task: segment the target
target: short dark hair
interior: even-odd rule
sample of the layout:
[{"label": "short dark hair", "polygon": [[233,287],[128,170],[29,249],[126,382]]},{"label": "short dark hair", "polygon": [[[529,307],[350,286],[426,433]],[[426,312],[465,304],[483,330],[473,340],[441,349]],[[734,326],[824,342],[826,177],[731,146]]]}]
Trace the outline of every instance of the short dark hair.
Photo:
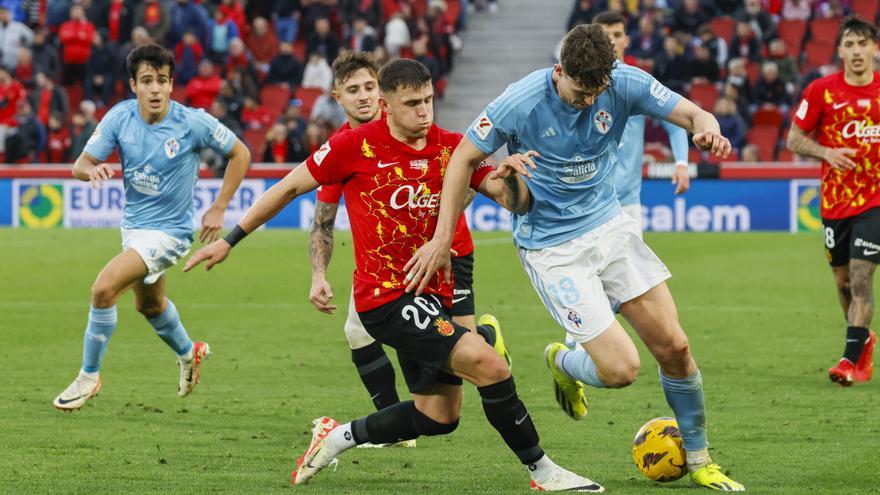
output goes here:
[{"label": "short dark hair", "polygon": [[599,24],[577,25],[567,34],[563,41],[560,58],[560,63],[565,74],[570,77],[581,87],[588,90],[597,90],[612,82],[611,73],[616,61],[616,57],[612,43]]},{"label": "short dark hair", "polygon": [[169,51],[154,43],[149,43],[135,48],[126,58],[126,67],[131,79],[136,80],[137,71],[141,64],[145,63],[158,70],[167,65],[170,69],[170,75],[173,77],[175,66],[174,58]]},{"label": "short dark hair", "polygon": [[871,41],[876,42],[878,35],[878,27],[856,15],[852,15],[846,17],[841,24],[836,37],[836,46],[839,46],[844,36],[848,34],[867,37]]},{"label": "short dark hair", "polygon": [[592,22],[596,24],[607,26],[611,26],[620,23],[624,24],[624,28],[626,25],[626,18],[618,12],[610,10],[605,11],[601,12],[594,17]]},{"label": "short dark hair", "polygon": [[384,93],[393,92],[399,89],[406,88],[412,88],[417,89],[432,82],[430,72],[424,64],[412,59],[398,59],[384,65],[380,70],[378,74],[378,78],[380,90]]},{"label": "short dark hair", "polygon": [[374,77],[378,78],[379,67],[372,55],[366,52],[360,52],[346,49],[341,51],[332,64],[335,84],[340,85],[349,79],[358,70],[365,69]]}]

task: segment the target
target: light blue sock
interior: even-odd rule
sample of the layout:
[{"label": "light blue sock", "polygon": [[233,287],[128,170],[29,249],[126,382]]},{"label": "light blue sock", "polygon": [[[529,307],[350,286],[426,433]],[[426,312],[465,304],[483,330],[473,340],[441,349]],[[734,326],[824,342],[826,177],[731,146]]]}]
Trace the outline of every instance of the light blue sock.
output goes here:
[{"label": "light blue sock", "polygon": [[581,348],[573,350],[559,350],[555,356],[555,361],[559,369],[568,376],[581,382],[597,388],[605,388],[604,384],[598,378],[595,364],[587,351]]},{"label": "light blue sock", "polygon": [[681,379],[669,378],[660,371],[660,380],[668,403],[673,411],[681,433],[684,448],[689,451],[706,449],[708,445],[706,430],[706,418],[702,386],[702,380],[699,369],[686,378]]},{"label": "light blue sock", "polygon": [[181,322],[180,318],[175,306],[171,300],[166,298],[167,306],[165,311],[159,316],[155,318],[148,318],[149,323],[151,324],[160,338],[180,356],[187,354],[193,346],[192,342]]},{"label": "light blue sock", "polygon": [[90,307],[88,324],[84,334],[83,359],[82,370],[88,373],[93,373],[99,371],[103,357],[107,347],[110,338],[115,330],[117,322],[117,310],[115,305],[108,308],[98,308]]}]

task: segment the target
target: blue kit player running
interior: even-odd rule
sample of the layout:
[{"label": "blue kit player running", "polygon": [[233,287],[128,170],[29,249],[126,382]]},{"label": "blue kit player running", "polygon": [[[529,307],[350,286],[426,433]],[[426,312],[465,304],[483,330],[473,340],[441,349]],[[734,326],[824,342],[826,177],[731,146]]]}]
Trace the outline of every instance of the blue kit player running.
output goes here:
[{"label": "blue kit player running", "polygon": [[716,490],[743,491],[744,486],[728,477],[709,457],[701,375],[690,352],[688,339],[679,323],[675,304],[665,282],[671,273],[642,240],[638,223],[622,214],[612,177],[619,160],[618,146],[629,116],[643,114],[671,122],[693,132],[695,145],[723,157],[730,153],[730,142],[720,134],[718,120],[639,69],[617,63],[610,40],[598,24],[575,27],[564,39],[560,65],[535,72],[512,84],[476,118],[452,156],[444,180],[438,224],[432,240],[416,252],[406,267],[409,290],[418,294],[437,270],[449,271],[449,250],[458,210],[474,167],[504,144],[519,163],[518,172],[525,176],[531,203],[526,213],[513,216],[513,234],[522,264],[547,309],[580,347],[571,351],[560,343],[549,344],[544,354],[553,375],[557,399],[567,414],[578,420],[587,414],[582,382],[595,387],[624,387],[636,380],[641,362],[634,343],[614,315],[617,310],[628,320],[659,363],[663,392],[679,424],[693,483]]},{"label": "blue kit player running", "polygon": [[216,200],[204,216],[200,236],[202,242],[213,242],[219,235],[226,207],[237,189],[250,163],[250,153],[231,131],[204,111],[191,109],[170,100],[174,62],[172,55],[156,44],[140,46],[132,51],[126,62],[136,100],[126,100],[113,107],[101,121],[73,166],[73,176],[99,188],[114,172],[104,161],[118,146],[123,170],[125,202],[121,227],[123,252],[112,259],[99,274],[92,288],[90,312],[85,332],[82,368],[74,381],[52,402],[56,408],[68,411],[78,409],[101,389],[100,364],[117,322],[116,301],[131,287],[134,291],[137,310],[145,316],[158,335],[178,355],[179,377],[178,396],[185,397],[198,382],[200,364],[210,353],[207,343],[191,341],[171,300],[165,297],[165,278],[163,273],[189,251],[196,225],[193,197],[199,167],[198,150],[207,146],[228,157],[229,162],[223,184]]},{"label": "blue kit player running", "polygon": [[[627,121],[619,146],[620,161],[613,172],[615,185],[622,212],[642,224],[640,195],[642,182],[642,170],[646,119],[644,115],[631,115]],[[675,194],[682,194],[690,188],[690,178],[688,174],[688,139],[686,130],[665,120],[659,121],[667,133],[675,161],[675,167],[672,177],[672,182],[675,186]],[[612,42],[619,65],[623,65],[624,54],[630,43],[630,39],[626,32],[626,19],[616,11],[605,11],[594,17],[593,22],[601,26]]]}]

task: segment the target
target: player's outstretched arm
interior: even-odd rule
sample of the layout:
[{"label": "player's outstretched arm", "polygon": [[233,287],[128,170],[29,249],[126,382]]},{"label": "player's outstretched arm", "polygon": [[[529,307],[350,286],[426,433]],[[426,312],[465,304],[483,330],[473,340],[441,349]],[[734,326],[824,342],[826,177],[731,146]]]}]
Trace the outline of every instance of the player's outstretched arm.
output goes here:
[{"label": "player's outstretched arm", "polygon": [[87,153],[83,152],[74,163],[72,170],[72,176],[79,180],[90,182],[93,188],[101,187],[105,181],[111,179],[114,174],[113,170],[107,163],[102,163],[96,158]]},{"label": "player's outstretched arm", "polygon": [[318,185],[306,166],[302,164],[294,169],[257,199],[233,231],[223,239],[218,240],[200,249],[189,259],[184,268],[185,273],[204,261],[206,265],[206,270],[210,270],[214,265],[223,261],[236,243],[271,219],[296,197],[315,189]]},{"label": "player's outstretched arm", "polygon": [[442,269],[446,280],[451,280],[451,265],[450,252],[456,224],[462,208],[474,169],[485,160],[488,156],[473,145],[468,137],[464,137],[452,154],[445,173],[441,195],[440,208],[437,225],[432,240],[417,250],[404,268],[407,273],[405,280],[408,284],[405,291],[421,294],[437,271]]},{"label": "player's outstretched arm", "polygon": [[320,311],[331,315],[337,306],[330,304],[333,297],[332,287],[326,278],[326,271],[332,256],[334,245],[334,236],[333,229],[338,209],[338,203],[328,203],[321,201],[317,201],[312,225],[310,230],[309,249],[309,254],[312,270],[312,283],[310,291],[310,302]]},{"label": "player's outstretched arm", "polygon": [[696,146],[724,159],[729,155],[732,148],[729,140],[720,133],[720,126],[716,118],[710,113],[703,110],[687,98],[682,97],[671,111],[666,120],[693,133],[693,141]]},{"label": "player's outstretched arm", "polygon": [[531,170],[538,168],[532,158],[540,156],[536,150],[530,150],[525,153],[518,153],[510,155],[503,160],[480,184],[480,192],[489,197],[501,206],[509,211],[519,214],[524,214],[528,212],[530,200],[530,194],[523,178],[531,178]]},{"label": "player's outstretched arm", "polygon": [[787,147],[793,152],[799,155],[811,157],[826,161],[834,168],[840,170],[849,170],[855,168],[857,164],[850,158],[856,156],[856,151],[850,148],[831,148],[823,146],[811,138],[796,124],[792,124],[787,140]]},{"label": "player's outstretched arm", "polygon": [[221,188],[214,202],[203,217],[199,240],[203,243],[214,242],[219,236],[219,232],[223,225],[223,219],[228,205],[243,179],[251,163],[251,155],[249,149],[237,138],[227,157],[228,161]]},{"label": "player's outstretched arm", "polygon": [[680,127],[666,121],[661,121],[662,125],[667,132],[675,161],[675,168],[673,172],[671,181],[675,186],[675,195],[684,194],[690,187],[690,178],[688,168],[688,142],[687,131]]}]

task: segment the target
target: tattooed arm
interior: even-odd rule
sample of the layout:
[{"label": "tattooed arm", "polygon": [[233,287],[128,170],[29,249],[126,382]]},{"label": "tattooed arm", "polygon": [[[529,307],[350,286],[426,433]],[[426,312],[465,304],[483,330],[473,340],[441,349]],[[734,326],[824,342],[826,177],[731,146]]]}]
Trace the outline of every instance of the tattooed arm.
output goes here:
[{"label": "tattooed arm", "polygon": [[332,289],[326,278],[325,274],[333,253],[334,241],[333,228],[338,209],[338,204],[317,201],[316,204],[313,223],[310,230],[309,247],[309,254],[312,270],[312,284],[310,292],[310,302],[320,311],[330,314],[337,308],[330,303],[333,297]]}]

